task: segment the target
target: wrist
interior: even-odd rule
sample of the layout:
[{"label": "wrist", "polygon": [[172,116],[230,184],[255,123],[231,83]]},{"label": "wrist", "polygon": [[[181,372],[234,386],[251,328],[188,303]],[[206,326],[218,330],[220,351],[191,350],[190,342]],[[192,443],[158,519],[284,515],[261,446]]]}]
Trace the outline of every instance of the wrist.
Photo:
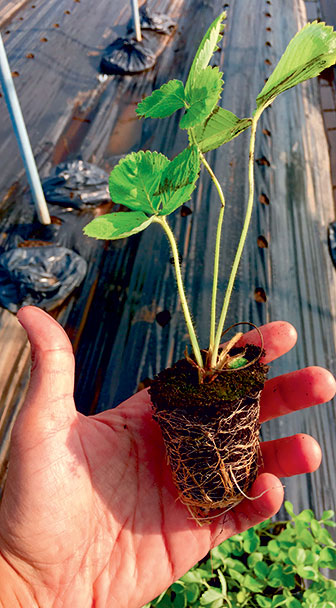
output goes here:
[{"label": "wrist", "polygon": [[0,553],[0,579],[1,583],[0,588],[0,608],[39,608],[38,604],[34,595],[33,590],[24,578],[17,573],[15,569],[9,563]]}]

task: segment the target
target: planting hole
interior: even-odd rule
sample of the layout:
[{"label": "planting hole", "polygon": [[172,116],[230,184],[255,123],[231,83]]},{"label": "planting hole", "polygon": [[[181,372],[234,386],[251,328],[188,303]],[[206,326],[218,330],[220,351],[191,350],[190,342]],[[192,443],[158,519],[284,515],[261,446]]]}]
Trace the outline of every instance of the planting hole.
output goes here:
[{"label": "planting hole", "polygon": [[269,199],[265,193],[261,193],[259,196],[259,202],[262,204],[269,205],[270,202]]},{"label": "planting hole", "polygon": [[263,288],[261,287],[257,287],[255,290],[254,294],[254,298],[257,303],[266,303],[267,301],[267,297],[265,292]]},{"label": "planting hole", "polygon": [[19,72],[17,71],[13,71],[12,74],[13,79],[14,78],[19,76]]},{"label": "planting hole", "polygon": [[270,162],[268,160],[265,156],[259,157],[261,158],[256,159],[256,161],[259,166],[265,166],[269,167],[270,166]]},{"label": "planting hole", "polygon": [[48,41],[49,40],[45,37],[42,37],[40,40],[40,42],[44,42],[43,43]]},{"label": "planting hole", "polygon": [[65,9],[64,14],[69,15],[72,13],[68,10],[66,10]]},{"label": "planting hole", "polygon": [[272,16],[269,12],[265,12],[265,16],[268,18],[271,18]]},{"label": "planting hole", "polygon": [[54,28],[58,28],[61,26],[57,23],[56,23],[54,24],[53,25]]},{"label": "planting hole", "polygon": [[171,319],[171,315],[169,311],[167,310],[166,310],[159,312],[156,316],[156,320],[161,327],[163,327],[167,325],[170,321]]},{"label": "planting hole", "polygon": [[32,53],[28,53],[27,55],[26,53],[26,58],[31,59],[35,58],[34,57],[34,54]]},{"label": "planting hole", "polygon": [[259,248],[268,248],[268,242],[266,238],[262,235],[259,235],[257,239],[257,243]]},{"label": "planting hole", "polygon": [[272,32],[272,28],[271,27],[267,27],[266,30],[268,32]]},{"label": "planting hole", "polygon": [[266,59],[265,59],[264,63],[269,66],[273,65],[272,64],[272,63],[268,58]]},{"label": "planting hole", "polygon": [[262,131],[263,134],[269,137],[271,137],[271,133],[270,130],[269,130],[265,128],[263,128]]},{"label": "planting hole", "polygon": [[182,217],[186,217],[192,214],[192,210],[186,205],[182,205],[180,212],[181,216]]},{"label": "planting hole", "polygon": [[270,47],[272,47],[272,44],[268,41],[266,41],[265,44],[265,46]]}]

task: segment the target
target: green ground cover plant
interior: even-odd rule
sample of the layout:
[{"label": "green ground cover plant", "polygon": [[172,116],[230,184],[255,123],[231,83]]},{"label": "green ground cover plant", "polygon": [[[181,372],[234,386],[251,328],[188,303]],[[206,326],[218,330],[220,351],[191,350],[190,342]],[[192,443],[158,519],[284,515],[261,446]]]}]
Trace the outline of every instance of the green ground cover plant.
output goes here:
[{"label": "green ground cover plant", "polygon": [[275,608],[281,606],[288,608],[336,608],[336,582],[327,577],[328,571],[336,568],[336,545],[326,527],[336,527],[333,511],[324,511],[320,520],[316,519],[313,511],[306,509],[296,516],[292,504],[286,500],[285,505],[289,520],[275,522],[268,520],[242,533],[232,537],[211,551],[207,557],[196,565],[157,599],[149,603],[143,608],[190,608],[194,607],[215,608]]},{"label": "green ground cover plant", "polygon": [[[176,79],[169,81],[139,103],[136,112],[140,118],[163,119],[178,111],[181,115],[179,126],[186,134],[186,147],[171,160],[160,152],[147,150],[130,153],[111,172],[109,183],[112,201],[127,208],[95,218],[84,229],[85,234],[94,238],[114,240],[131,236],[157,224],[162,228],[170,243],[175,269],[177,286],[193,353],[185,352],[185,358],[155,378],[150,387],[154,418],[160,425],[170,467],[181,499],[198,523],[206,523],[212,510],[231,508],[243,499],[256,477],[259,464],[259,398],[266,378],[267,368],[261,361],[263,346],[260,332],[261,345],[238,346],[242,335],[239,331],[225,346],[221,346],[230,299],[246,239],[254,203],[254,156],[257,125],[262,114],[275,100],[278,95],[312,77],[336,62],[336,35],[331,27],[316,21],[305,26],[293,38],[257,97],[251,116],[240,118],[220,106],[224,75],[210,63],[223,35],[225,13],[221,13],[210,26],[199,46],[185,83]],[[209,344],[202,348],[198,341],[184,287],[178,247],[167,217],[190,199],[197,185],[201,167],[208,172],[212,180],[218,205],[218,220],[214,250],[204,254],[213,256],[213,281],[211,302],[209,308],[210,329]],[[207,152],[218,148],[249,129],[250,133],[248,169],[249,195],[242,212],[245,217],[223,301],[218,303],[218,275],[221,251],[221,238],[225,207],[225,199],[222,187],[206,158]]]}]

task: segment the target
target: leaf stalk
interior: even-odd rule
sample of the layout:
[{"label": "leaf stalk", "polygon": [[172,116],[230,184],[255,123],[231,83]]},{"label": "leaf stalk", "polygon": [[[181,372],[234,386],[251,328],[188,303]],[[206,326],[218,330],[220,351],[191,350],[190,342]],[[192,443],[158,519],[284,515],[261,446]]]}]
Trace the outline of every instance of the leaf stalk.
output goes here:
[{"label": "leaf stalk", "polygon": [[217,299],[218,279],[219,269],[220,251],[222,227],[225,207],[225,198],[220,184],[215,174],[202,153],[200,153],[201,160],[208,172],[217,190],[220,199],[221,205],[217,226],[215,248],[213,272],[213,283],[212,290],[211,309],[209,353],[212,354],[215,343],[216,321],[216,305]]},{"label": "leaf stalk", "polygon": [[254,158],[256,131],[258,121],[265,107],[257,109],[252,120],[251,129],[249,152],[248,179],[249,183],[249,193],[246,213],[242,230],[236,253],[232,267],[225,295],[222,309],[215,337],[214,346],[211,361],[211,367],[214,368],[217,362],[219,346],[225,323],[227,313],[237,272],[246,240],[247,235],[252,213],[254,200]]},{"label": "leaf stalk", "polygon": [[167,222],[165,216],[155,216],[152,221],[161,225],[167,236],[171,247],[175,269],[177,285],[182,307],[191,343],[195,357],[196,362],[200,368],[204,368],[203,360],[194,328],[189,309],[185,293],[182,276],[179,258],[179,254],[174,235]]}]

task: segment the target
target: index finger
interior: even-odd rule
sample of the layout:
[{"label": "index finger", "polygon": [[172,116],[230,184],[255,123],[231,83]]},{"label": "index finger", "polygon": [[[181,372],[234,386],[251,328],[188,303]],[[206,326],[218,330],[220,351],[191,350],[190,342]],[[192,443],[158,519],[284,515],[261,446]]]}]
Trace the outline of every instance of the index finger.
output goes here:
[{"label": "index finger", "polygon": [[[264,344],[265,355],[262,359],[263,363],[268,363],[288,352],[296,344],[297,338],[297,333],[294,327],[290,323],[283,321],[274,321],[259,327],[260,332],[262,333]],[[256,329],[253,329],[242,336],[237,345],[238,346],[242,346],[246,344],[255,344],[259,346],[261,345],[260,335]]]}]

